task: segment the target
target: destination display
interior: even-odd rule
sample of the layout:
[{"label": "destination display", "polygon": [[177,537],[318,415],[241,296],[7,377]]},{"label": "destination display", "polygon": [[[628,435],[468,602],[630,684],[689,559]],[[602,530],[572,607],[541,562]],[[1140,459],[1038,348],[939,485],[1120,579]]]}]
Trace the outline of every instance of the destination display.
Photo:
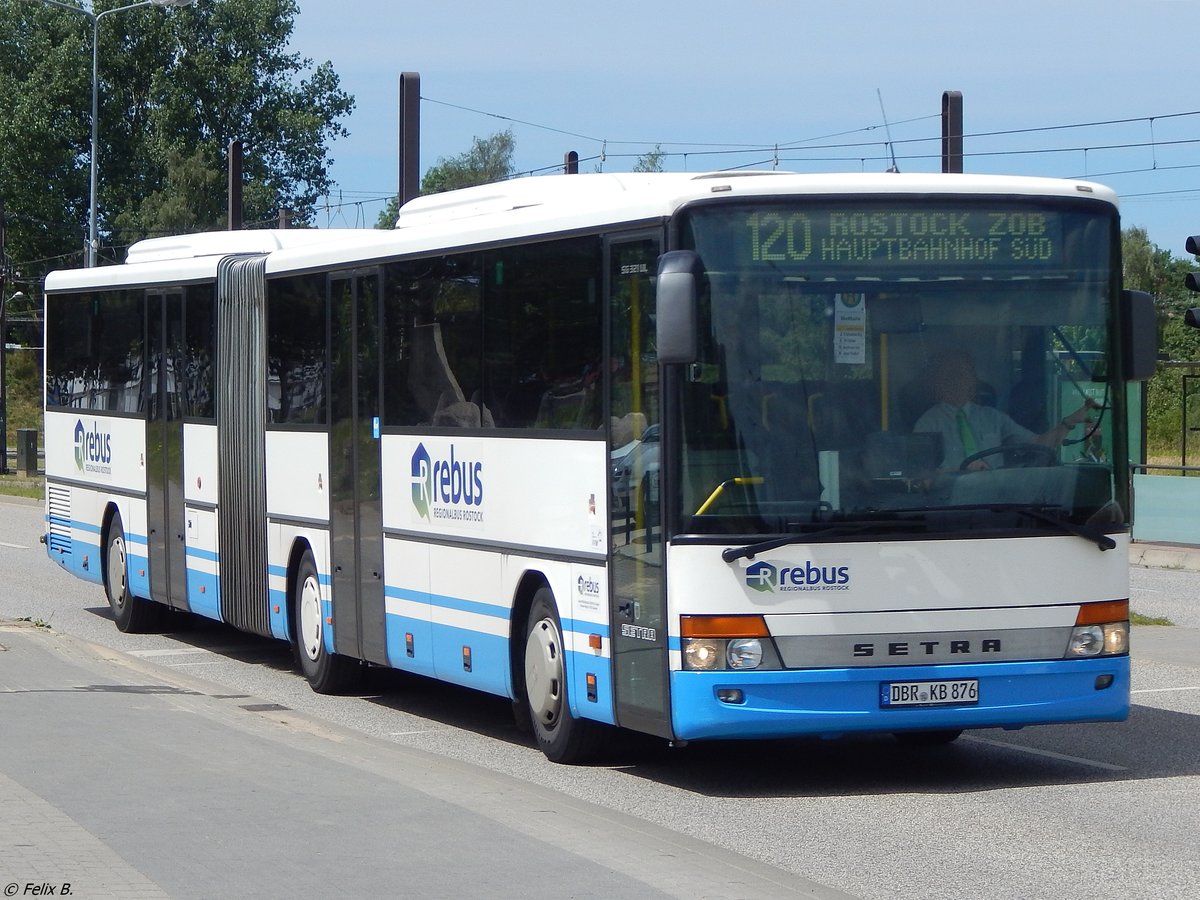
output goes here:
[{"label": "destination display", "polygon": [[744,213],[740,223],[739,256],[753,263],[881,264],[1022,265],[1057,265],[1063,258],[1062,217],[1041,211],[985,210],[856,209],[791,211],[769,208]]}]

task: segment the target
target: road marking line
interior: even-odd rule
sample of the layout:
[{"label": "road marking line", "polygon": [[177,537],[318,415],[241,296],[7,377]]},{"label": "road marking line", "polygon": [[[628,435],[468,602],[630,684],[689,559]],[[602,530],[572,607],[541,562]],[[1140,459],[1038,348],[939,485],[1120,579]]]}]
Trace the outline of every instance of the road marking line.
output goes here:
[{"label": "road marking line", "polygon": [[1193,691],[1200,690],[1200,686],[1187,686],[1183,687],[1156,689],[1147,689],[1131,690],[1130,694],[1140,694],[1185,691]]},{"label": "road marking line", "polygon": [[0,547],[4,547],[13,549],[26,550],[31,549],[27,546],[11,543],[0,541]]},{"label": "road marking line", "polygon": [[1107,771],[1118,772],[1125,772],[1129,771],[1126,767],[1035,748],[967,735],[962,739],[988,745],[999,748],[1011,750],[1092,767]]},{"label": "road marking line", "polygon": [[158,649],[136,650],[126,651],[131,655],[142,658],[169,656],[176,656],[206,653],[211,652],[202,648],[170,648],[168,649]]},{"label": "road marking line", "polygon": [[181,662],[176,663],[164,664],[169,668],[184,667],[213,666],[220,665],[225,661],[219,660],[213,661]]}]

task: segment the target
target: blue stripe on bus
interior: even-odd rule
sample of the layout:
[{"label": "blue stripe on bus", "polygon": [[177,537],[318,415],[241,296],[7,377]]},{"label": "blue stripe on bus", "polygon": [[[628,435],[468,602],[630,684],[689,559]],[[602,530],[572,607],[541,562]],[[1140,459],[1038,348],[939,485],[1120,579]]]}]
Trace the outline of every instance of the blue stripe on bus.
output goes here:
[{"label": "blue stripe on bus", "polygon": [[564,632],[586,635],[597,634],[606,639],[610,639],[610,630],[607,623],[598,623],[584,620],[562,619],[561,622]]},{"label": "blue stripe on bus", "polygon": [[211,562],[219,562],[219,558],[217,552],[187,546],[185,549],[185,554],[187,557]]},{"label": "blue stripe on bus", "polygon": [[[187,601],[192,612],[217,621],[223,621],[220,611],[219,579],[214,573],[188,568],[186,574]],[[199,555],[188,549],[188,556]],[[204,592],[200,593],[203,586]]]},{"label": "blue stripe on bus", "polygon": [[323,617],[322,630],[323,641],[326,653],[331,655],[335,653],[334,646],[334,629],[333,606],[330,600],[322,598],[321,605]]},{"label": "blue stripe on bus", "polygon": [[287,619],[287,595],[286,591],[268,588],[269,619],[272,636],[281,640],[290,640]]},{"label": "blue stripe on bus", "polygon": [[[385,616],[388,659],[392,667],[507,697],[513,698],[508,638],[459,626],[392,613]],[[611,658],[587,651],[568,651],[567,660],[571,706],[574,715],[615,725],[612,695]],[[508,620],[510,609],[453,598],[440,597],[439,608],[471,612],[487,610],[484,614],[498,618],[500,609]],[[608,635],[607,625],[567,620],[563,622],[566,640],[572,632]],[[385,591],[387,596],[424,605],[427,594],[389,586]],[[595,700],[588,700],[587,679],[588,674],[595,676]],[[464,647],[471,648],[471,672],[464,669]],[[413,655],[408,657],[406,637],[412,635]]]}]

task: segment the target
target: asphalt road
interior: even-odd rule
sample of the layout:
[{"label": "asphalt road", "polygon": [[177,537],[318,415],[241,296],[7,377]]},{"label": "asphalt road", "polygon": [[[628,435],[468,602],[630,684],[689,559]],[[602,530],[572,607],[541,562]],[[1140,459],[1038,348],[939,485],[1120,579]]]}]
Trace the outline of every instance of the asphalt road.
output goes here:
[{"label": "asphalt road", "polygon": [[[379,822],[355,815],[356,803],[368,802],[359,775],[376,771],[381,792],[395,790],[394,767],[422,763],[401,787],[421,794],[438,834],[438,855],[460,860],[465,876],[509,884],[518,877],[523,896],[756,896],[763,885],[782,895],[937,898],[1194,897],[1200,814],[1200,573],[1134,568],[1132,606],[1141,613],[1170,618],[1177,626],[1134,629],[1134,711],[1126,723],[970,733],[949,748],[904,748],[887,737],[747,743],[707,743],[672,749],[642,738],[623,741],[598,765],[572,768],[550,764],[512,725],[507,703],[395,672],[373,671],[363,692],[347,697],[318,697],[293,670],[286,646],[186,619],[171,633],[126,637],[115,630],[101,590],[64,574],[43,555],[40,506],[0,498],[0,618],[47,622],[53,632],[99,646],[101,662],[134,672],[128,683],[154,682],[194,691],[200,705],[235,697],[233,718],[212,714],[215,727],[241,734],[247,705],[287,725],[271,732],[279,747],[339,758],[342,744],[370,757],[343,792],[296,783],[295,808],[278,809],[276,821],[311,856],[322,843],[305,835],[306,820],[338,823],[374,847]],[[6,697],[0,692],[0,775],[15,779],[9,763],[19,757],[28,781],[47,734],[3,727]],[[204,846],[158,841],[177,880],[205,870]],[[480,834],[506,846],[521,837],[537,838],[514,869],[479,851]],[[462,879],[431,882],[424,872],[425,896],[462,895]],[[327,853],[349,853],[353,842],[340,842]],[[472,814],[455,827],[454,808]],[[673,881],[692,862],[695,876]],[[731,870],[751,880],[739,890]],[[260,864],[268,871],[281,861],[265,857]],[[136,853],[124,843],[120,855],[127,861]]]}]

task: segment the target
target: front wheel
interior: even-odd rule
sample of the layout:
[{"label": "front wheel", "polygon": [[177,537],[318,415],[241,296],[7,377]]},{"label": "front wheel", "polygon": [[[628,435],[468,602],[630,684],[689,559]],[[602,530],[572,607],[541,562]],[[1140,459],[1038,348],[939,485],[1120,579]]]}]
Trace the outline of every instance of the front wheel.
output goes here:
[{"label": "front wheel", "polygon": [[142,633],[153,630],[160,623],[163,607],[153,602],[133,595],[129,587],[127,546],[120,514],[114,513],[108,529],[103,576],[106,594],[118,629],[124,633]]},{"label": "front wheel", "polygon": [[300,668],[313,690],[319,693],[337,693],[351,687],[361,674],[361,667],[357,661],[345,656],[328,652],[325,647],[324,634],[324,620],[319,579],[311,552],[306,551],[298,566],[293,594],[293,610],[296,633],[295,654]]},{"label": "front wheel", "polygon": [[575,718],[570,711],[565,646],[552,592],[543,586],[536,594],[531,607],[524,656],[524,688],[533,729],[538,745],[549,760],[561,763],[579,763],[589,758],[597,751],[603,732],[601,723]]}]

